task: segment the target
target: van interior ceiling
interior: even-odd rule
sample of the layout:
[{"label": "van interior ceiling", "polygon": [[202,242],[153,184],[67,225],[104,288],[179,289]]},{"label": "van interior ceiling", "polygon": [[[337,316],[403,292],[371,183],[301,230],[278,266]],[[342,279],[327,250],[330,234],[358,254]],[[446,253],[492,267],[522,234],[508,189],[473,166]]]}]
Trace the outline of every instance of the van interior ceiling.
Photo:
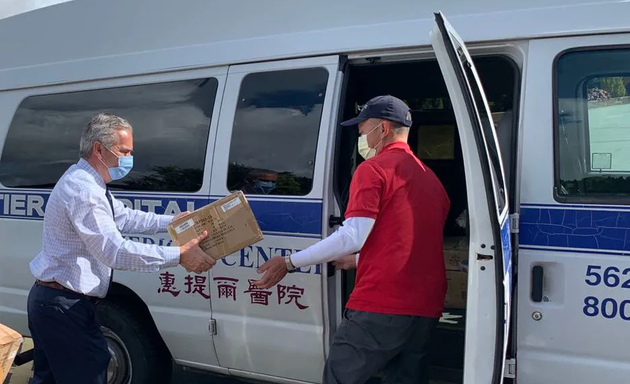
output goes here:
[{"label": "van interior ceiling", "polygon": [[[463,160],[455,116],[437,60],[410,61],[398,63],[379,63],[377,59],[358,63],[351,63],[345,73],[347,78],[344,90],[344,103],[340,112],[340,119],[344,120],[356,115],[360,107],[372,97],[383,94],[391,94],[404,100],[412,110],[413,124],[410,131],[409,142],[412,151],[435,172],[443,184],[451,201],[451,207],[444,230],[445,259],[449,286],[444,314],[432,343],[430,359],[432,382],[447,383],[463,383],[463,377],[466,298],[468,238],[467,199]],[[506,176],[509,181],[510,148],[509,144],[515,123],[512,111],[515,103],[517,67],[511,60],[502,56],[485,56],[474,58],[491,110],[499,138]],[[348,200],[349,186],[353,171],[363,159],[357,153],[357,129],[339,129],[335,177],[335,194],[344,212]],[[343,290],[342,295],[345,305],[354,285],[355,271],[344,271],[343,276]]]}]

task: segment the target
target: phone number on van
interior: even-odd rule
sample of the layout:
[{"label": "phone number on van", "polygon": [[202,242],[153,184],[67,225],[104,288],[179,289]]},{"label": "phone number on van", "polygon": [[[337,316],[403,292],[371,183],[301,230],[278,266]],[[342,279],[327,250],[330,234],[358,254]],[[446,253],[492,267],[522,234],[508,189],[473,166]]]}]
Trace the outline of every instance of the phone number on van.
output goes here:
[{"label": "phone number on van", "polygon": [[[620,318],[626,321],[630,321],[630,299],[618,301],[617,299],[608,297],[603,299],[593,296],[588,296],[584,298],[583,313],[589,317],[594,317],[601,316],[607,319]],[[603,271],[601,265],[588,265],[586,272],[585,283],[590,286],[597,286],[604,285],[609,288],[616,288],[621,286],[621,288],[630,289],[630,268],[621,269],[615,266],[608,267]]]}]

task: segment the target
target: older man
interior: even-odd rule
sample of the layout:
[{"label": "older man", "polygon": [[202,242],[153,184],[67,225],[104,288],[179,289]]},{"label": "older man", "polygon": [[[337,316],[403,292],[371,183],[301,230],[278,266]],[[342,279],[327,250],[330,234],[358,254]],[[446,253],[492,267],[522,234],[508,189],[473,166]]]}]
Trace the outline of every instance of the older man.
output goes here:
[{"label": "older man", "polygon": [[360,136],[358,145],[359,153],[368,160],[358,166],[353,176],[344,225],[332,235],[308,248],[289,256],[272,258],[260,267],[263,277],[254,284],[267,289],[299,267],[337,260],[347,260],[336,264],[342,268],[354,263],[354,254],[360,251],[357,267],[356,283],[346,307],[343,320],[335,335],[325,367],[323,383],[361,384],[367,381],[374,373],[384,370],[384,383],[427,383],[427,351],[430,337],[442,313],[447,288],[443,251],[443,228],[451,204],[444,189],[435,174],[413,154],[407,143],[409,128],[412,124],[410,110],[403,101],[389,95],[376,97],[368,102],[357,117],[341,124],[346,127],[358,124]]},{"label": "older man", "polygon": [[106,184],[122,178],[132,169],[133,135],[131,126],[125,119],[109,114],[98,114],[91,119],[83,129],[80,144],[80,160],[66,171],[54,187],[47,204],[44,220],[42,250],[29,266],[36,281],[29,294],[28,305],[29,328],[34,342],[34,376],[31,383],[82,384],[105,383],[110,356],[106,342],[95,316],[94,302],[105,297],[110,287],[113,269],[152,272],[182,264],[187,270],[199,273],[209,270],[216,262],[200,249],[198,243],[206,237],[207,233],[181,246],[161,246],[144,244],[125,240],[120,232],[155,234],[164,230],[174,217],[129,209],[111,195]]}]

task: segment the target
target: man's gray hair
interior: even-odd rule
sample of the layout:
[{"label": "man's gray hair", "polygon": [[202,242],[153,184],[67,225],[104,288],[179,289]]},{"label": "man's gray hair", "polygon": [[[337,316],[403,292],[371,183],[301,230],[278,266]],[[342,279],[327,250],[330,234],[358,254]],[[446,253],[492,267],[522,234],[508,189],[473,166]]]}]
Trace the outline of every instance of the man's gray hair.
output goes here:
[{"label": "man's gray hair", "polygon": [[409,127],[402,125],[402,126],[394,128],[393,129],[394,133],[397,135],[402,135],[403,133],[407,133],[410,131],[410,127]]},{"label": "man's gray hair", "polygon": [[408,133],[410,129],[410,127],[408,127],[400,123],[391,121],[388,120],[392,127],[392,129],[395,135],[400,135],[404,133]]},{"label": "man's gray hair", "polygon": [[98,141],[103,144],[106,148],[110,149],[115,144],[116,140],[115,133],[120,130],[126,130],[133,131],[130,123],[123,118],[109,113],[99,113],[91,118],[89,122],[83,127],[80,143],[80,157],[88,159],[92,154],[93,144]]}]

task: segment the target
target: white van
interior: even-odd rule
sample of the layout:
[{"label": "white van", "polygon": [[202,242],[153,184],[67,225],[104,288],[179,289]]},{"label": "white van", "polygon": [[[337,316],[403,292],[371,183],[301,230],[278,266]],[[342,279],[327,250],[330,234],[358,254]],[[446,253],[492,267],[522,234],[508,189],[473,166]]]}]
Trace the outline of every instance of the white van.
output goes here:
[{"label": "white van", "polygon": [[[449,269],[449,294],[430,357],[434,381],[450,383],[627,383],[630,370],[630,208],[630,4],[624,1],[562,0],[502,1],[318,1],[76,0],[0,20],[0,321],[28,336],[25,298],[34,281],[27,265],[41,248],[42,220],[50,191],[66,167],[77,161],[80,130],[90,116],[105,110],[125,117],[133,124],[136,165],[129,176],[115,184],[115,196],[133,208],[169,214],[198,208],[239,188],[245,191],[266,238],[222,260],[207,275],[190,274],[180,267],[153,274],[116,272],[113,293],[97,308],[112,352],[110,383],[168,383],[173,359],[179,365],[227,375],[278,383],[319,383],[331,339],[354,281],[354,274],[323,265],[300,270],[269,290],[254,290],[248,282],[259,277],[255,269],[271,256],[291,254],[330,234],[341,223],[352,173],[359,161],[356,130],[341,130],[337,122],[355,115],[362,104],[375,95],[392,94],[406,101],[414,111],[410,147],[441,179],[453,203],[445,231],[445,261]],[[169,235],[149,236],[130,233],[129,240],[167,245]]]}]

